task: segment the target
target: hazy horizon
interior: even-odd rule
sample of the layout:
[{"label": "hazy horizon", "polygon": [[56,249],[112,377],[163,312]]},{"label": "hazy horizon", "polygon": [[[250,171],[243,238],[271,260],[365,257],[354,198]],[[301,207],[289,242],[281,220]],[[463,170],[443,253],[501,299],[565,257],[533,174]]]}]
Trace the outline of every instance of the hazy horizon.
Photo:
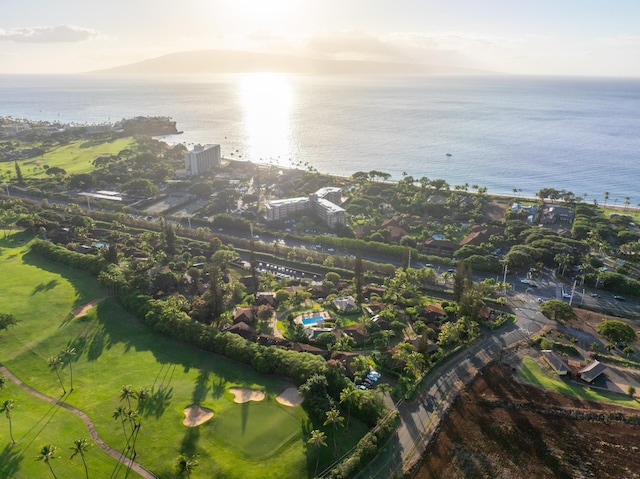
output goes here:
[{"label": "hazy horizon", "polygon": [[471,0],[454,0],[447,2],[408,0],[393,3],[383,0],[352,0],[348,2],[333,0],[273,0],[268,2],[245,0],[187,0],[176,2],[166,0],[129,2],[88,3],[76,0],[54,2],[0,2],[0,73],[82,73],[124,66],[174,53],[207,50],[226,50],[289,55],[309,61],[350,60],[525,75],[640,77],[640,25],[640,2],[621,0],[613,5],[600,2],[571,0],[560,2],[545,0],[525,4],[506,0],[479,2]]}]

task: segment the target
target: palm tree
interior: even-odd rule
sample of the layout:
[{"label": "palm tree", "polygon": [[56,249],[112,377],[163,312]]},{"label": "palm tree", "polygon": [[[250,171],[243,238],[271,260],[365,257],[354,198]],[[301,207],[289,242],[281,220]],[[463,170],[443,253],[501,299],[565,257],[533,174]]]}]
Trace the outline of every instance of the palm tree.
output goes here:
[{"label": "palm tree", "polygon": [[51,465],[51,460],[59,458],[55,456],[56,450],[57,452],[57,447],[53,445],[46,445],[41,447],[40,453],[36,456],[35,460],[40,460],[47,464],[54,478],[57,479],[57,477],[54,472]]},{"label": "palm tree", "polygon": [[60,356],[63,362],[69,364],[70,374],[70,391],[74,391],[73,384],[72,358],[76,355],[76,349],[69,346],[64,348],[61,352]]},{"label": "palm tree", "polygon": [[131,385],[124,385],[121,387],[120,394],[120,400],[126,400],[127,402],[128,407],[131,408],[131,402],[130,404],[131,398],[136,398],[136,392],[133,390]]},{"label": "palm tree", "polygon": [[6,399],[2,404],[0,408],[0,412],[4,412],[5,415],[9,421],[9,425],[10,437],[12,444],[16,444],[12,434],[12,423],[11,412],[15,406],[15,401],[12,399]]},{"label": "palm tree", "polygon": [[144,387],[140,387],[136,394],[136,396],[138,403],[138,409],[139,413],[142,413],[144,409],[145,404],[149,397],[149,390]]},{"label": "palm tree", "polygon": [[136,419],[138,415],[138,410],[127,409],[125,412],[125,416],[128,421],[130,425],[132,430],[128,440],[131,442],[132,452],[132,457],[138,456],[135,447],[135,443],[137,438],[138,424]]},{"label": "palm tree", "polygon": [[624,200],[625,209],[624,207],[625,211],[626,211],[630,204],[630,197],[626,196],[628,197],[625,197],[625,202]]},{"label": "palm tree", "polygon": [[84,438],[74,440],[74,445],[70,448],[73,452],[69,459],[73,459],[76,455],[80,455],[84,466],[86,477],[88,479],[89,477],[88,470],[85,457],[85,453],[89,451],[88,450],[93,445]]},{"label": "palm tree", "polygon": [[345,429],[348,430],[350,419],[350,409],[353,402],[357,395],[357,391],[351,384],[342,390],[340,394],[340,403],[342,404],[347,403],[347,410],[348,414]]},{"label": "palm tree", "polygon": [[127,432],[125,428],[126,413],[126,409],[122,406],[118,406],[114,411],[112,415],[113,419],[116,420],[121,420],[121,424],[123,429],[123,433],[128,444],[128,436]]},{"label": "palm tree", "polygon": [[558,273],[560,270],[561,265],[562,267],[562,271],[561,276],[564,276],[567,267],[571,264],[573,259],[571,255],[567,253],[559,253],[554,257],[554,261],[558,264]]},{"label": "palm tree", "polygon": [[185,453],[181,453],[178,457],[176,465],[176,469],[178,470],[178,474],[181,475],[186,472],[187,478],[190,478],[190,473],[200,464],[194,456],[189,456]]},{"label": "palm tree", "polygon": [[64,363],[59,356],[52,356],[47,359],[48,365],[51,370],[56,372],[58,378],[64,394],[66,394],[66,390],[65,388],[59,372],[60,368],[63,367]]},{"label": "palm tree", "polygon": [[334,457],[337,453],[337,445],[336,441],[337,431],[337,427],[341,426],[342,428],[344,419],[340,414],[339,410],[333,408],[325,413],[327,418],[324,423],[325,426],[331,424],[333,428],[334,455]]},{"label": "palm tree", "polygon": [[606,202],[607,202],[610,196],[610,193],[607,191],[605,191],[604,194],[604,204],[606,207]]},{"label": "palm tree", "polygon": [[314,447],[318,449],[318,453],[316,463],[314,477],[317,475],[317,471],[320,457],[319,448],[327,446],[326,439],[326,434],[319,430],[311,430],[311,437],[307,440],[307,444]]}]

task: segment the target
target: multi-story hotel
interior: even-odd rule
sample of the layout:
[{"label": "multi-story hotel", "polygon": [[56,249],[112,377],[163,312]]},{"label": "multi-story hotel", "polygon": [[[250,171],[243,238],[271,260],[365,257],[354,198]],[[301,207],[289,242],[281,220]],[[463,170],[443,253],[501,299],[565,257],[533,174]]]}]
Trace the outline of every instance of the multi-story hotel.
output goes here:
[{"label": "multi-story hotel", "polygon": [[195,176],[212,170],[221,163],[221,152],[219,144],[208,144],[203,146],[198,144],[194,148],[194,149],[185,153],[185,168],[188,176]]}]

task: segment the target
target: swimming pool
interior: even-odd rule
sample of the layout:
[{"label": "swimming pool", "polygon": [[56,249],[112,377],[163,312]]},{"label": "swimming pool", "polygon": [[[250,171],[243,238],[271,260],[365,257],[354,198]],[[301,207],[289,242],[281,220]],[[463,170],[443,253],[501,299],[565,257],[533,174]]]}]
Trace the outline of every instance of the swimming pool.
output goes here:
[{"label": "swimming pool", "polygon": [[321,316],[315,316],[317,317],[305,318],[304,317],[301,321],[304,326],[315,324],[324,320],[325,319]]}]

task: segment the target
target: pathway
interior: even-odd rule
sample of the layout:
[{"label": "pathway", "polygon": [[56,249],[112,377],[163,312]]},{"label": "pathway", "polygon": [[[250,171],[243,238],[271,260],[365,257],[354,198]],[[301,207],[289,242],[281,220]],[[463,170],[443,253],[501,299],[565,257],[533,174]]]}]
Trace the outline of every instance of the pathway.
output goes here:
[{"label": "pathway", "polygon": [[155,475],[146,469],[141,465],[131,460],[105,443],[98,434],[93,423],[86,413],[66,403],[48,396],[34,389],[26,384],[17,377],[8,369],[4,365],[0,364],[0,371],[8,378],[24,390],[36,397],[51,404],[57,405],[77,415],[85,424],[93,441],[102,449],[120,463],[131,469],[145,479],[158,479]]}]

